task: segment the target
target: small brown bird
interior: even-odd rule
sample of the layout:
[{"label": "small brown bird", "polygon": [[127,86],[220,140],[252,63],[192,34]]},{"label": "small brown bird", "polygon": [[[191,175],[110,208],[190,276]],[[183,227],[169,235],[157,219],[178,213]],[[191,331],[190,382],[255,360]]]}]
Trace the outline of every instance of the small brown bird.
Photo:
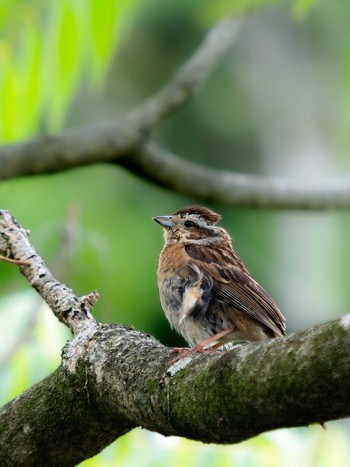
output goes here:
[{"label": "small brown bird", "polygon": [[165,314],[170,323],[185,339],[191,346],[195,346],[191,351],[200,351],[210,344],[215,343],[212,348],[217,348],[231,341],[260,341],[281,336],[286,334],[285,319],[276,304],[263,288],[252,278],[242,261],[232,248],[231,238],[225,229],[216,225],[221,219],[220,215],[205,207],[191,206],[179,210],[171,216],[159,216],[152,218],[163,227],[165,244],[160,256],[157,274],[161,304]]}]

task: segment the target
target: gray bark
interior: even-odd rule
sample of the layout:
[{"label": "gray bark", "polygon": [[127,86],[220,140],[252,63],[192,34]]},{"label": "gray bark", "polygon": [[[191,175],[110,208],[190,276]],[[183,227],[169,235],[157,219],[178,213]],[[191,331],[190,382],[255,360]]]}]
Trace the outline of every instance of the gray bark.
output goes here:
[{"label": "gray bark", "polygon": [[175,435],[211,443],[237,443],[265,431],[283,427],[301,426],[350,416],[350,381],[348,377],[350,369],[350,315],[342,319],[287,337],[260,344],[246,344],[215,354],[198,354],[178,362],[166,369],[174,354],[151,337],[118,325],[98,325],[91,335],[80,334],[64,348],[62,364],[55,372],[3,408],[0,413],[0,465],[74,465],[97,453],[115,439],[138,426],[167,435]]}]

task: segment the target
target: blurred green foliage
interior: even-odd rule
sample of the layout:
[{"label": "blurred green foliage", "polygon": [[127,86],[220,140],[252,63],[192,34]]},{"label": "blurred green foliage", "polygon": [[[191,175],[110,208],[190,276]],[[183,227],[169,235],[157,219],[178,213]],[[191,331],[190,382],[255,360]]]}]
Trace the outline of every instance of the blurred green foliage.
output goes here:
[{"label": "blurred green foliage", "polygon": [[[71,127],[117,118],[126,109],[136,105],[164,84],[201,41],[212,20],[231,11],[255,11],[248,19],[227,60],[217,69],[197,99],[157,128],[153,137],[182,156],[213,167],[258,174],[289,175],[312,179],[331,174],[342,174],[349,166],[347,152],[350,108],[349,37],[348,26],[349,4],[302,0],[281,3],[266,0],[234,1],[181,0],[174,2],[122,0],[63,0],[58,2],[39,0],[2,0],[0,7],[0,140],[5,143]],[[119,167],[103,164],[53,175],[2,181],[0,185],[1,208],[9,209],[24,227],[31,229],[31,241],[58,277],[81,295],[97,289],[102,296],[94,312],[98,320],[127,323],[154,335],[168,346],[184,343],[170,329],[160,308],[155,276],[159,251],[162,247],[161,228],[150,220],[155,215],[168,214],[184,205],[201,201],[180,196],[140,180]],[[274,295],[287,317],[289,332],[335,317],[348,309],[350,246],[348,242],[349,214],[326,213],[281,213],[239,209],[210,205],[224,215],[223,225],[233,233],[235,246],[254,276]],[[325,434],[319,427],[271,433],[234,447],[214,447],[134,431],[85,465],[108,465],[137,463],[142,456],[145,465],[177,465],[308,466],[349,465],[349,453],[343,428],[332,424]],[[1,263],[1,330],[0,383],[2,402],[9,400],[59,365],[60,350],[69,334],[38,300],[14,266]]]},{"label": "blurred green foliage", "polygon": [[294,15],[297,19],[301,19],[305,17],[310,11],[311,9],[315,4],[317,0],[296,0],[293,5],[292,10],[292,11]]},{"label": "blurred green foliage", "polygon": [[201,443],[173,437],[170,438],[136,429],[103,451],[100,455],[82,463],[82,467],[108,467],[117,463],[125,467],[133,466],[140,463],[141,458],[143,467],[160,467],[165,465],[169,467],[175,467],[180,466],[187,467],[293,467],[297,465],[301,467],[315,466],[320,467],[327,467],[334,465],[345,467],[349,464],[350,458],[349,448],[346,437],[343,431],[333,423],[331,433],[320,433],[321,428],[317,427],[294,430],[281,430],[259,436],[250,441],[233,446],[227,446],[205,445]]},{"label": "blurred green foliage", "polygon": [[102,86],[106,71],[118,43],[123,18],[134,4],[135,0],[83,0],[62,0],[55,2],[10,0],[2,2],[0,16],[0,139],[5,142],[28,137],[40,127],[45,131],[51,132],[60,129],[71,101],[81,82],[85,82],[96,88]]}]

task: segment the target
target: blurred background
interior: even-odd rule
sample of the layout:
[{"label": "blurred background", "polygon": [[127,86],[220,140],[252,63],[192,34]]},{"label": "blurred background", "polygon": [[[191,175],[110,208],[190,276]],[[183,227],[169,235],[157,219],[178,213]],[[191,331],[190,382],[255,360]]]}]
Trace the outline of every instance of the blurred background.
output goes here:
[{"label": "blurred background", "polygon": [[[309,182],[344,176],[349,169],[350,87],[350,5],[345,2],[298,0],[293,2],[181,0],[175,2],[124,0],[2,0],[0,7],[0,136],[2,145],[26,140],[36,135],[54,134],[68,128],[116,119],[162,87],[197,47],[210,27],[221,16],[251,8],[235,43],[195,100],[158,126],[152,137],[179,156],[212,167],[247,173],[297,178]],[[179,208],[201,200],[187,198],[148,183],[115,165],[100,164],[57,174],[0,181],[1,208],[9,209],[23,226],[31,230],[31,242],[60,279],[80,295],[97,289],[102,297],[94,310],[97,320],[130,324],[157,337],[166,346],[185,344],[170,328],[160,307],[156,282],[157,261],[162,244],[162,231],[151,219],[154,215],[170,214]],[[232,234],[235,247],[252,274],[277,301],[287,319],[289,333],[330,320],[350,311],[349,212],[272,211],[234,208],[213,203],[209,206],[224,215],[223,224]],[[327,424],[327,432],[317,426],[272,432],[236,446],[212,446],[135,430],[83,465],[138,465],[239,466],[349,466],[349,420]],[[0,399],[3,404],[56,368],[60,361],[60,351],[69,336],[12,265],[0,263],[1,296],[0,301]]]}]

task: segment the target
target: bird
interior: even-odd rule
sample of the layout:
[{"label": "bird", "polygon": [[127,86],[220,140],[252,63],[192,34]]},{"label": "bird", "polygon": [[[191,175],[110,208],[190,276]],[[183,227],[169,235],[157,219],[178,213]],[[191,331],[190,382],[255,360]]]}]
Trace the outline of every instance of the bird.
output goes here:
[{"label": "bird", "polygon": [[[286,320],[275,302],[251,275],[241,259],[233,249],[231,236],[223,227],[216,225],[223,217],[209,208],[195,205],[179,209],[172,215],[152,217],[163,228],[164,244],[159,257],[157,276],[161,305],[169,323],[188,343],[190,348],[186,355],[193,352],[213,351],[229,343],[258,342],[286,335]],[[185,353],[185,349],[175,348],[174,351]]]}]

